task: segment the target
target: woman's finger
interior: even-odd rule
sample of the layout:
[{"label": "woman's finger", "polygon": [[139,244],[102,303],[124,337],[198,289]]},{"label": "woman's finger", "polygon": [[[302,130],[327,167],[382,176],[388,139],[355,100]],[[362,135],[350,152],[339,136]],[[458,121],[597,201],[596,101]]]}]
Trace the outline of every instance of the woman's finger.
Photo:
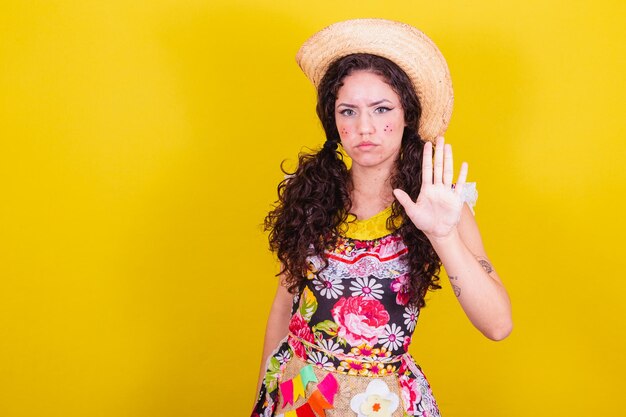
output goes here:
[{"label": "woman's finger", "polygon": [[467,162],[462,162],[457,182],[455,186],[455,192],[460,195],[463,191],[464,185],[465,185],[468,171],[468,166]]},{"label": "woman's finger", "polygon": [[444,148],[444,155],[443,178],[443,184],[448,185],[452,184],[453,176],[453,160],[452,147],[450,144],[446,144]]},{"label": "woman's finger", "polygon": [[400,189],[394,189],[393,192],[395,196],[398,201],[405,209],[405,211],[409,211],[409,208],[413,206],[413,202],[409,195],[404,191]]},{"label": "woman's finger", "polygon": [[422,170],[422,186],[427,185],[432,185],[432,143],[428,140],[424,145],[423,149]]},{"label": "woman's finger", "polygon": [[433,180],[433,184],[437,185],[442,183],[443,169],[443,154],[445,142],[443,137],[438,137],[435,148],[434,159]]}]

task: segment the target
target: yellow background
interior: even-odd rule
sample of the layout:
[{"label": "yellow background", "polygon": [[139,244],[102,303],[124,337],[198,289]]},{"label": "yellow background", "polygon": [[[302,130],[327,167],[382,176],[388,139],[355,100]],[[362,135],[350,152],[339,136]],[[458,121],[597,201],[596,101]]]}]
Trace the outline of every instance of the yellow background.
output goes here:
[{"label": "yellow background", "polygon": [[265,322],[274,289],[275,264],[260,225],[274,198],[283,158],[292,161],[303,146],[319,147],[323,136],[314,112],[314,91],[293,60],[298,47],[311,33],[332,22],[353,17],[383,17],[409,22],[430,34],[447,58],[455,87],[455,109],[447,138],[455,147],[456,161],[469,161],[470,180],[478,182],[477,216],[487,251],[510,291],[514,308],[515,332],[502,343],[489,342],[471,327],[448,287],[431,295],[410,349],[428,376],[444,416],[625,416],[623,397],[626,343],[626,270],[624,210],[626,170],[624,1],[368,1],[356,2],[113,0],[105,1],[2,1],[0,10],[0,416],[181,417],[248,415],[253,401]]}]

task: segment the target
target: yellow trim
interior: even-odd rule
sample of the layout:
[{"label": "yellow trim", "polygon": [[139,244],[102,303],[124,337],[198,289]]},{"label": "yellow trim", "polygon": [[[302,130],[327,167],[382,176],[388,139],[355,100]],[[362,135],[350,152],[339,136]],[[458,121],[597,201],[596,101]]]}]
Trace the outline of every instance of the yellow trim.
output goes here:
[{"label": "yellow trim", "polygon": [[386,236],[392,232],[387,228],[387,220],[392,211],[391,205],[389,207],[369,218],[364,220],[358,220],[353,214],[349,214],[347,222],[343,224],[340,231],[343,236],[354,239],[361,240],[374,240]]}]

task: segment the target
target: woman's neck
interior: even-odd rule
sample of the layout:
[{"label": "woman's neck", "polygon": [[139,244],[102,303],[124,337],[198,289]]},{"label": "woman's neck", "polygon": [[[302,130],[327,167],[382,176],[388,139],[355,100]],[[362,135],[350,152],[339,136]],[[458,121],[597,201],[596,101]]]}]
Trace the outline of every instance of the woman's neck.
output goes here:
[{"label": "woman's neck", "polygon": [[351,196],[352,204],[351,212],[356,215],[358,219],[366,219],[378,213],[388,207],[394,200],[392,189],[390,182],[391,169],[370,168],[356,167],[354,165],[350,171],[352,186]]}]

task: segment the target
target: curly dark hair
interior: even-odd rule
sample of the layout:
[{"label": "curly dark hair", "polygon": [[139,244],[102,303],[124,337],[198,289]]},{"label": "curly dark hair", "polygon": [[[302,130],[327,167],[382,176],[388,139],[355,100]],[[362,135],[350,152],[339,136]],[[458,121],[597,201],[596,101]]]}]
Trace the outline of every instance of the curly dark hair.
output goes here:
[{"label": "curly dark hair", "polygon": [[[410,79],[396,64],[386,58],[369,54],[352,54],[335,60],[329,67],[318,87],[317,113],[325,131],[327,143],[317,153],[300,153],[298,166],[294,172],[287,172],[281,163],[281,169],[287,176],[278,186],[278,200],[275,207],[265,218],[265,230],[269,232],[270,249],[276,253],[284,268],[277,275],[283,274],[288,289],[295,293],[303,288],[312,269],[306,257],[318,255],[325,263],[318,273],[329,264],[323,250],[333,245],[339,236],[338,227],[347,220],[351,207],[352,182],[341,153],[335,149],[340,141],[335,119],[335,105],[337,94],[343,83],[344,78],[356,71],[369,71],[382,77],[399,96],[407,126],[404,130],[400,150],[390,182],[392,187],[403,189],[415,201],[421,188],[421,171],[423,147],[424,143],[417,132],[421,113],[420,103]],[[409,303],[422,308],[425,304],[424,298],[427,291],[441,288],[438,283],[441,261],[423,232],[415,227],[399,203],[394,200],[391,214],[387,221],[387,226],[390,231],[399,233],[408,248],[407,254],[403,255],[410,268],[409,291]]]}]

